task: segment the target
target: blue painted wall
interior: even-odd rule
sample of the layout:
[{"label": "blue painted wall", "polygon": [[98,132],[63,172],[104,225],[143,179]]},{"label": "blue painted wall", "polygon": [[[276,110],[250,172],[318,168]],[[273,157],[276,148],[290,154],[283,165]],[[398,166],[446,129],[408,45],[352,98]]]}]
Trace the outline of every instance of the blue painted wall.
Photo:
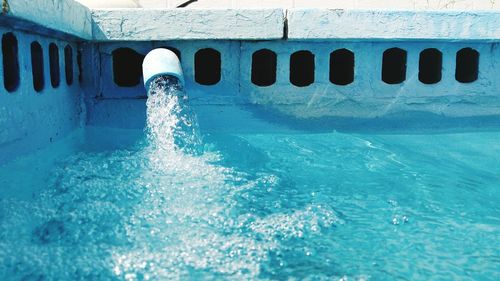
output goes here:
[{"label": "blue painted wall", "polygon": [[[100,86],[86,93],[91,99],[87,124],[126,127],[142,127],[144,120],[145,91],[141,83],[135,87],[125,88],[115,85],[113,81],[112,60],[111,54],[114,49],[127,47],[143,54],[156,47],[168,46],[180,49],[190,103],[204,112],[212,111],[215,116],[225,111],[231,120],[220,121],[226,128],[230,123],[234,129],[240,126],[230,111],[243,111],[249,107],[259,107],[275,113],[299,119],[322,118],[354,118],[363,119],[386,118],[411,112],[422,112],[444,117],[457,118],[500,115],[500,83],[498,77],[500,70],[500,44],[490,42],[466,42],[423,41],[415,42],[389,41],[318,41],[274,41],[185,41],[100,43],[94,50],[95,63],[99,63],[99,67],[91,64],[87,68],[102,70],[97,80]],[[220,83],[213,86],[198,85],[194,80],[194,55],[199,49],[213,48],[221,52],[223,70]],[[271,86],[260,87],[251,83],[252,53],[263,48],[274,51],[277,55],[277,82]],[[343,86],[333,84],[329,81],[330,53],[343,48],[353,51],[355,58],[355,73],[353,83]],[[315,82],[308,87],[296,87],[290,83],[290,54],[301,50],[311,51],[315,57]],[[407,52],[406,80],[400,84],[390,85],[382,81],[382,57],[385,50],[395,47],[403,49]],[[418,80],[420,52],[427,48],[436,48],[443,54],[442,81],[431,85],[424,84]],[[479,78],[471,83],[461,83],[455,80],[456,53],[463,48],[471,48],[479,51]],[[207,126],[216,127],[211,118],[205,118],[211,120]]]},{"label": "blue painted wall", "polygon": [[[265,18],[257,11],[252,12],[252,21],[246,21],[242,11],[208,11],[214,18],[213,22],[198,21],[194,30],[189,17],[204,11],[171,10],[172,17],[165,18],[163,11],[155,11],[158,18],[181,23],[178,29],[164,30],[164,22],[156,22],[153,29],[138,26],[136,19],[151,21],[146,10],[108,11],[91,11],[70,1],[61,3],[45,0],[35,11],[16,1],[2,22],[0,33],[14,32],[18,40],[21,77],[19,89],[9,94],[0,82],[0,163],[42,147],[63,137],[80,126],[99,126],[129,128],[143,128],[145,120],[145,92],[142,83],[132,87],[120,87],[113,82],[112,53],[117,48],[130,48],[143,55],[155,48],[168,46],[178,49],[181,53],[187,91],[192,105],[198,113],[201,127],[208,131],[263,131],[283,128],[278,120],[290,120],[284,127],[310,128],[314,120],[329,120],[330,124],[347,128],[353,124],[382,119],[395,120],[401,127],[409,120],[447,124],[444,118],[469,122],[467,118],[478,118],[477,127],[484,126],[484,118],[498,120],[500,115],[500,35],[498,27],[499,12],[432,12],[426,13],[293,9],[286,12],[282,9],[266,11],[273,15]],[[220,83],[211,86],[195,83],[194,57],[197,50],[211,48],[220,52],[222,67]],[[269,49],[277,54],[276,84],[261,88],[251,83],[252,54],[259,49]],[[344,86],[334,85],[329,80],[329,53],[343,48],[353,51],[355,58],[354,82]],[[393,46],[407,51],[406,80],[400,84],[390,85],[381,81],[382,53]],[[315,82],[307,87],[296,87],[290,83],[290,55],[301,50],[309,51],[314,54]],[[418,80],[419,53],[426,48],[436,48],[443,54],[442,81],[428,86]],[[463,48],[473,48],[480,53],[478,79],[472,83],[460,83],[455,80],[456,52]],[[30,43],[36,40],[42,45],[44,53],[45,89],[37,94],[33,88]],[[61,82],[59,88],[52,88],[50,81],[48,46],[52,42],[58,44]],[[64,70],[64,48],[68,43],[73,49],[74,85],[66,85]],[[409,19],[415,18],[428,24],[427,17],[438,23],[431,29],[419,29]],[[83,64],[83,83],[78,82],[77,49],[82,50]],[[230,19],[243,26],[237,33],[231,34]],[[380,24],[376,27],[356,20],[360,18]],[[47,16],[47,9],[55,11],[54,17]],[[346,23],[356,24],[356,29],[350,30]],[[113,37],[98,37],[105,31]],[[3,68],[0,63],[0,79],[3,79]],[[399,116],[412,116],[402,122]],[[253,27],[260,23],[261,33]],[[184,40],[189,38],[198,38],[204,40]],[[147,41],[136,41],[147,37]]]},{"label": "blue painted wall", "polygon": [[[11,93],[7,92],[3,85],[3,64],[0,64],[0,164],[14,157],[43,147],[63,137],[80,125],[84,110],[81,105],[82,93],[78,79],[77,52],[78,48],[75,43],[61,40],[0,27],[0,36],[11,31],[17,37],[19,51],[20,81],[18,89]],[[39,42],[43,49],[44,62],[45,86],[43,91],[36,93],[33,87],[30,44],[34,41]],[[49,43],[57,44],[59,51],[60,77],[60,84],[58,88],[51,87],[49,64]],[[69,44],[73,50],[73,63],[74,83],[70,86],[66,84],[64,57],[64,47]]]}]

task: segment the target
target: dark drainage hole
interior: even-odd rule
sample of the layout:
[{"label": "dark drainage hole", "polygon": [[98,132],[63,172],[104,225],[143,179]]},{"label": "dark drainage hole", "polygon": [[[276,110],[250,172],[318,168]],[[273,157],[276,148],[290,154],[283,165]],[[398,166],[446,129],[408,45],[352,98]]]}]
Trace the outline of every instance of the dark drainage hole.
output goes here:
[{"label": "dark drainage hole", "polygon": [[20,77],[20,73],[18,53],[18,43],[17,39],[13,33],[9,32],[2,36],[2,44],[3,66],[4,73],[3,75],[4,81],[4,85],[5,89],[9,92],[14,92],[19,86]]},{"label": "dark drainage hole", "polygon": [[254,52],[252,56],[252,60],[251,79],[252,83],[258,86],[269,86],[273,85],[276,81],[277,56],[276,53],[268,49],[264,49]]},{"label": "dark drainage hole", "polygon": [[427,84],[433,84],[437,83],[441,81],[442,75],[442,54],[438,49],[433,48],[423,50],[420,54],[419,65],[419,79],[422,83]]},{"label": "dark drainage hole", "polygon": [[330,82],[337,85],[346,85],[351,84],[354,80],[354,73],[355,61],[354,54],[352,51],[345,49],[340,49],[335,51],[330,54],[330,72],[329,74]]},{"label": "dark drainage hole", "polygon": [[31,59],[32,69],[33,85],[35,92],[41,92],[44,88],[45,84],[44,83],[44,64],[43,51],[42,47],[37,41],[31,43]]},{"label": "dark drainage hole", "polygon": [[465,48],[458,51],[456,57],[456,68],[455,77],[458,82],[465,83],[470,83],[475,81],[478,79],[479,65],[479,52],[471,48]]},{"label": "dark drainage hole", "polygon": [[309,51],[299,51],[292,54],[290,58],[290,82],[294,85],[299,87],[303,87],[308,86],[314,83],[315,77],[315,68],[314,55]]},{"label": "dark drainage hole", "polygon": [[139,53],[132,49],[128,48],[118,48],[112,52],[113,68],[113,77],[115,84],[121,87],[133,87],[139,85],[141,81],[142,75],[142,63],[145,56]]},{"label": "dark drainage hole", "polygon": [[202,85],[214,85],[218,83],[221,79],[221,55],[219,51],[209,48],[205,48],[207,49],[202,49],[196,52],[195,57],[195,81]]},{"label": "dark drainage hole", "polygon": [[385,83],[390,84],[398,84],[403,82],[406,80],[407,58],[407,53],[404,49],[397,48],[386,49],[383,54],[382,67],[382,79]]},{"label": "dark drainage hole", "polygon": [[71,46],[67,45],[64,50],[65,64],[65,72],[66,82],[69,86],[73,84],[73,50]]},{"label": "dark drainage hole", "polygon": [[60,81],[60,75],[59,54],[59,50],[56,44],[52,42],[49,46],[49,58],[50,70],[51,84],[53,88],[55,88],[59,87]]}]

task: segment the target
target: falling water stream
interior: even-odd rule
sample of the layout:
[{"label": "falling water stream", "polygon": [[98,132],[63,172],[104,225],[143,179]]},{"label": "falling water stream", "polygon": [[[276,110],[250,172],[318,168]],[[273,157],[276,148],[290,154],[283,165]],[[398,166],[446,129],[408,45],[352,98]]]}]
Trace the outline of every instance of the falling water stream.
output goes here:
[{"label": "falling water stream", "polygon": [[202,145],[197,122],[195,115],[187,104],[187,96],[179,80],[172,76],[159,76],[152,81],[148,90],[147,109],[147,133],[150,144],[163,153],[169,153],[173,151],[190,154],[199,154]]}]

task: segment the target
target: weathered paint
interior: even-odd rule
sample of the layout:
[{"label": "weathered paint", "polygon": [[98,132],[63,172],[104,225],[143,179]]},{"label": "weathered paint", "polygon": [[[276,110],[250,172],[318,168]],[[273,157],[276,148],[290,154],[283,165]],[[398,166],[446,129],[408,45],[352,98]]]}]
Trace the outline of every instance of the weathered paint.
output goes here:
[{"label": "weathered paint", "polygon": [[[341,42],[273,42],[243,43],[241,50],[240,90],[249,103],[267,106],[288,115],[301,118],[338,117],[377,118],[404,112],[419,111],[450,117],[458,117],[500,114],[500,83],[497,77],[500,70],[500,44],[456,42]],[[276,52],[278,57],[277,83],[268,87],[257,87],[250,82],[252,53],[266,47]],[[346,86],[334,85],[329,80],[330,64],[329,66],[330,52],[344,48],[351,50],[355,56],[355,67],[354,82]],[[300,50],[310,50],[315,56],[315,82],[307,87],[297,87],[290,84],[290,54]],[[400,84],[391,85],[381,81],[383,51],[396,47],[407,50],[407,63],[406,80]],[[455,67],[456,51],[467,47],[475,49],[480,53],[479,74],[478,80],[472,83],[460,83],[455,80]],[[436,84],[429,85],[421,83],[418,79],[420,52],[427,48],[437,48],[443,55],[442,80]]]},{"label": "weathered paint", "polygon": [[457,40],[496,41],[500,40],[500,11],[494,7],[489,10],[398,10],[392,11],[384,10],[336,9],[325,8],[305,9],[301,8],[205,9],[99,9],[91,11],[73,0],[62,1],[38,0],[34,5],[31,0],[18,0],[9,2],[3,0],[3,13],[9,18],[31,22],[43,27],[72,35],[86,40],[97,41],[117,41],[206,40],[272,40],[286,38],[290,40]]},{"label": "weathered paint", "polygon": [[111,9],[109,10],[93,10],[94,28],[94,40],[101,41],[125,40],[130,41],[209,39],[237,39],[246,40],[287,38],[291,40],[347,40],[351,39],[368,40],[459,40],[496,41],[500,40],[500,12],[489,11],[396,11],[376,10],[372,11],[335,9],[173,9]]},{"label": "weathered paint", "polygon": [[[145,90],[141,83],[131,88],[118,87],[113,81],[111,52],[116,48],[129,47],[143,54],[154,48],[168,46],[181,50],[187,92],[204,128],[248,129],[248,120],[265,119],[256,109],[264,108],[272,112],[305,120],[313,118],[345,118],[370,119],[385,118],[410,112],[423,112],[446,118],[462,118],[488,116],[500,116],[500,53],[499,14],[494,12],[464,12],[444,11],[423,12],[409,11],[391,12],[377,11],[312,9],[194,10],[189,9],[167,10],[126,9],[122,10],[95,10],[93,28],[89,10],[71,1],[38,0],[39,5],[27,0],[14,1],[1,23],[12,21],[27,22],[85,39],[82,44],[84,61],[84,83],[79,86],[75,72],[75,85],[65,86],[62,49],[66,43],[66,39],[36,35],[37,29],[30,32],[14,30],[19,42],[21,85],[15,93],[8,93],[0,87],[0,162],[41,147],[66,135],[79,126],[82,119],[86,125],[141,128],[145,123]],[[222,54],[222,79],[218,84],[211,86],[198,85],[194,80],[194,54],[202,48],[214,48]],[[264,47],[276,52],[278,60],[277,81],[270,87],[258,87],[250,82],[252,53]],[[388,85],[381,81],[381,64],[383,51],[394,46],[405,49],[408,54],[406,82],[396,85]],[[328,78],[330,52],[342,48],[347,48],[355,53],[355,79],[352,84],[344,86],[333,85]],[[299,50],[308,50],[315,54],[315,81],[311,86],[301,88],[293,86],[289,81],[290,54]],[[418,55],[424,48],[438,48],[443,54],[443,80],[435,85],[425,85],[418,81]],[[454,78],[456,52],[463,47],[475,48],[480,54],[480,69],[478,81],[468,84],[458,83]],[[41,93],[33,92],[29,43],[36,39],[42,44],[45,57],[45,90]],[[58,89],[51,89],[48,63],[48,45],[55,41],[60,47],[61,85]],[[73,47],[76,73],[76,43],[70,42]],[[1,32],[13,31],[11,27],[0,27]],[[0,64],[0,80],[4,76]]]},{"label": "weathered paint", "polygon": [[[190,1],[189,8],[197,8],[201,9],[212,8],[262,8],[266,7],[281,8],[316,8],[339,9],[384,10],[500,10],[500,2],[493,0],[410,0],[306,0],[198,0],[196,1]],[[76,0],[90,7],[132,7],[157,8],[172,8],[189,1],[185,0],[109,0],[105,1],[95,0]]]},{"label": "weathered paint", "polygon": [[[45,28],[68,34],[73,36],[87,40],[92,39],[92,35],[91,14],[88,8],[73,0],[56,1],[50,0],[21,0],[9,1],[3,0],[3,10],[7,19],[25,21],[39,26]],[[16,25],[23,24],[18,22]],[[5,13],[7,7],[8,12]],[[30,29],[34,27],[30,25]]]},{"label": "weathered paint", "polygon": [[[14,157],[43,147],[50,143],[63,137],[80,125],[83,112],[82,103],[82,92],[78,80],[78,68],[76,64],[77,44],[34,34],[30,34],[18,31],[13,31],[18,40],[19,52],[20,80],[19,88],[14,93],[8,93],[3,87],[3,67],[0,62],[0,164]],[[37,41],[42,45],[44,58],[45,87],[42,92],[36,93],[33,88],[30,45],[33,41]],[[59,87],[55,89],[51,87],[48,52],[50,43],[56,43],[59,49],[60,73],[61,81]],[[64,68],[64,48],[68,43],[73,49],[73,62],[74,82],[70,87],[66,84]],[[0,35],[13,30],[0,27]]]},{"label": "weathered paint", "polygon": [[104,0],[106,1],[98,0],[75,0],[78,2],[88,7],[93,9],[98,8],[139,8],[140,6],[138,2],[138,0]]},{"label": "weathered paint", "polygon": [[288,38],[300,40],[321,40],[330,39],[347,40],[351,39],[370,40],[468,40],[486,41],[491,40],[500,41],[500,12],[448,11],[367,11],[332,9],[291,9],[287,11],[288,33]]},{"label": "weathered paint", "polygon": [[283,27],[284,15],[282,9],[231,10],[165,9],[161,10],[153,9],[117,9],[113,10],[92,10],[94,24],[93,29],[94,40],[99,41],[119,40],[124,41],[174,40],[181,39],[185,40],[200,39],[245,39],[249,40],[266,39],[279,39],[283,37]]},{"label": "weathered paint", "polygon": [[[100,45],[101,56],[99,96],[89,107],[88,123],[96,126],[101,122],[123,124],[138,124],[136,118],[143,120],[143,106],[137,105],[145,102],[146,93],[141,84],[131,88],[121,88],[113,83],[110,52],[116,48],[125,46],[130,47],[143,54],[156,47],[168,46],[178,48],[181,52],[187,88],[192,106],[219,108],[241,106],[262,106],[284,115],[303,119],[331,117],[366,118],[383,118],[407,112],[424,112],[445,117],[467,117],[500,115],[500,83],[497,75],[500,71],[500,45],[496,43],[464,42],[350,42],[346,41],[328,42],[270,41],[257,42],[211,41],[167,41],[151,43],[108,43]],[[221,82],[213,86],[198,85],[194,80],[194,55],[196,51],[206,47],[211,47],[221,52],[223,69]],[[264,48],[277,52],[277,81],[273,86],[261,87],[251,84],[251,59],[254,52]],[[355,53],[355,77],[353,83],[345,86],[334,85],[329,80],[329,58],[331,51],[346,48]],[[394,47],[398,47],[407,51],[407,64],[406,81],[400,84],[390,85],[381,80],[382,62],[382,55],[385,50]],[[290,54],[300,50],[310,50],[315,56],[315,82],[307,87],[295,87],[290,82]],[[426,85],[418,80],[418,62],[420,52],[427,48],[438,48],[443,54],[442,80],[438,84]],[[477,81],[465,84],[455,81],[455,66],[456,52],[468,46],[480,52],[479,76]],[[131,117],[129,107],[133,105],[138,111],[139,116]],[[119,107],[112,106],[116,102]]]}]

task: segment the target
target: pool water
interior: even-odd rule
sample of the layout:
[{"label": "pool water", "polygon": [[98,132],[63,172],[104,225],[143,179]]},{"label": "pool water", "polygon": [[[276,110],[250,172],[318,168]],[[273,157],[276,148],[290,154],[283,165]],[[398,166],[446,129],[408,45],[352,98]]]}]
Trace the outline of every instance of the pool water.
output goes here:
[{"label": "pool water", "polygon": [[440,134],[422,134],[314,133],[308,132],[215,134],[203,133],[203,154],[193,154],[156,150],[142,131],[89,127],[41,151],[0,166],[0,280],[249,280],[500,280],[500,132]]}]

